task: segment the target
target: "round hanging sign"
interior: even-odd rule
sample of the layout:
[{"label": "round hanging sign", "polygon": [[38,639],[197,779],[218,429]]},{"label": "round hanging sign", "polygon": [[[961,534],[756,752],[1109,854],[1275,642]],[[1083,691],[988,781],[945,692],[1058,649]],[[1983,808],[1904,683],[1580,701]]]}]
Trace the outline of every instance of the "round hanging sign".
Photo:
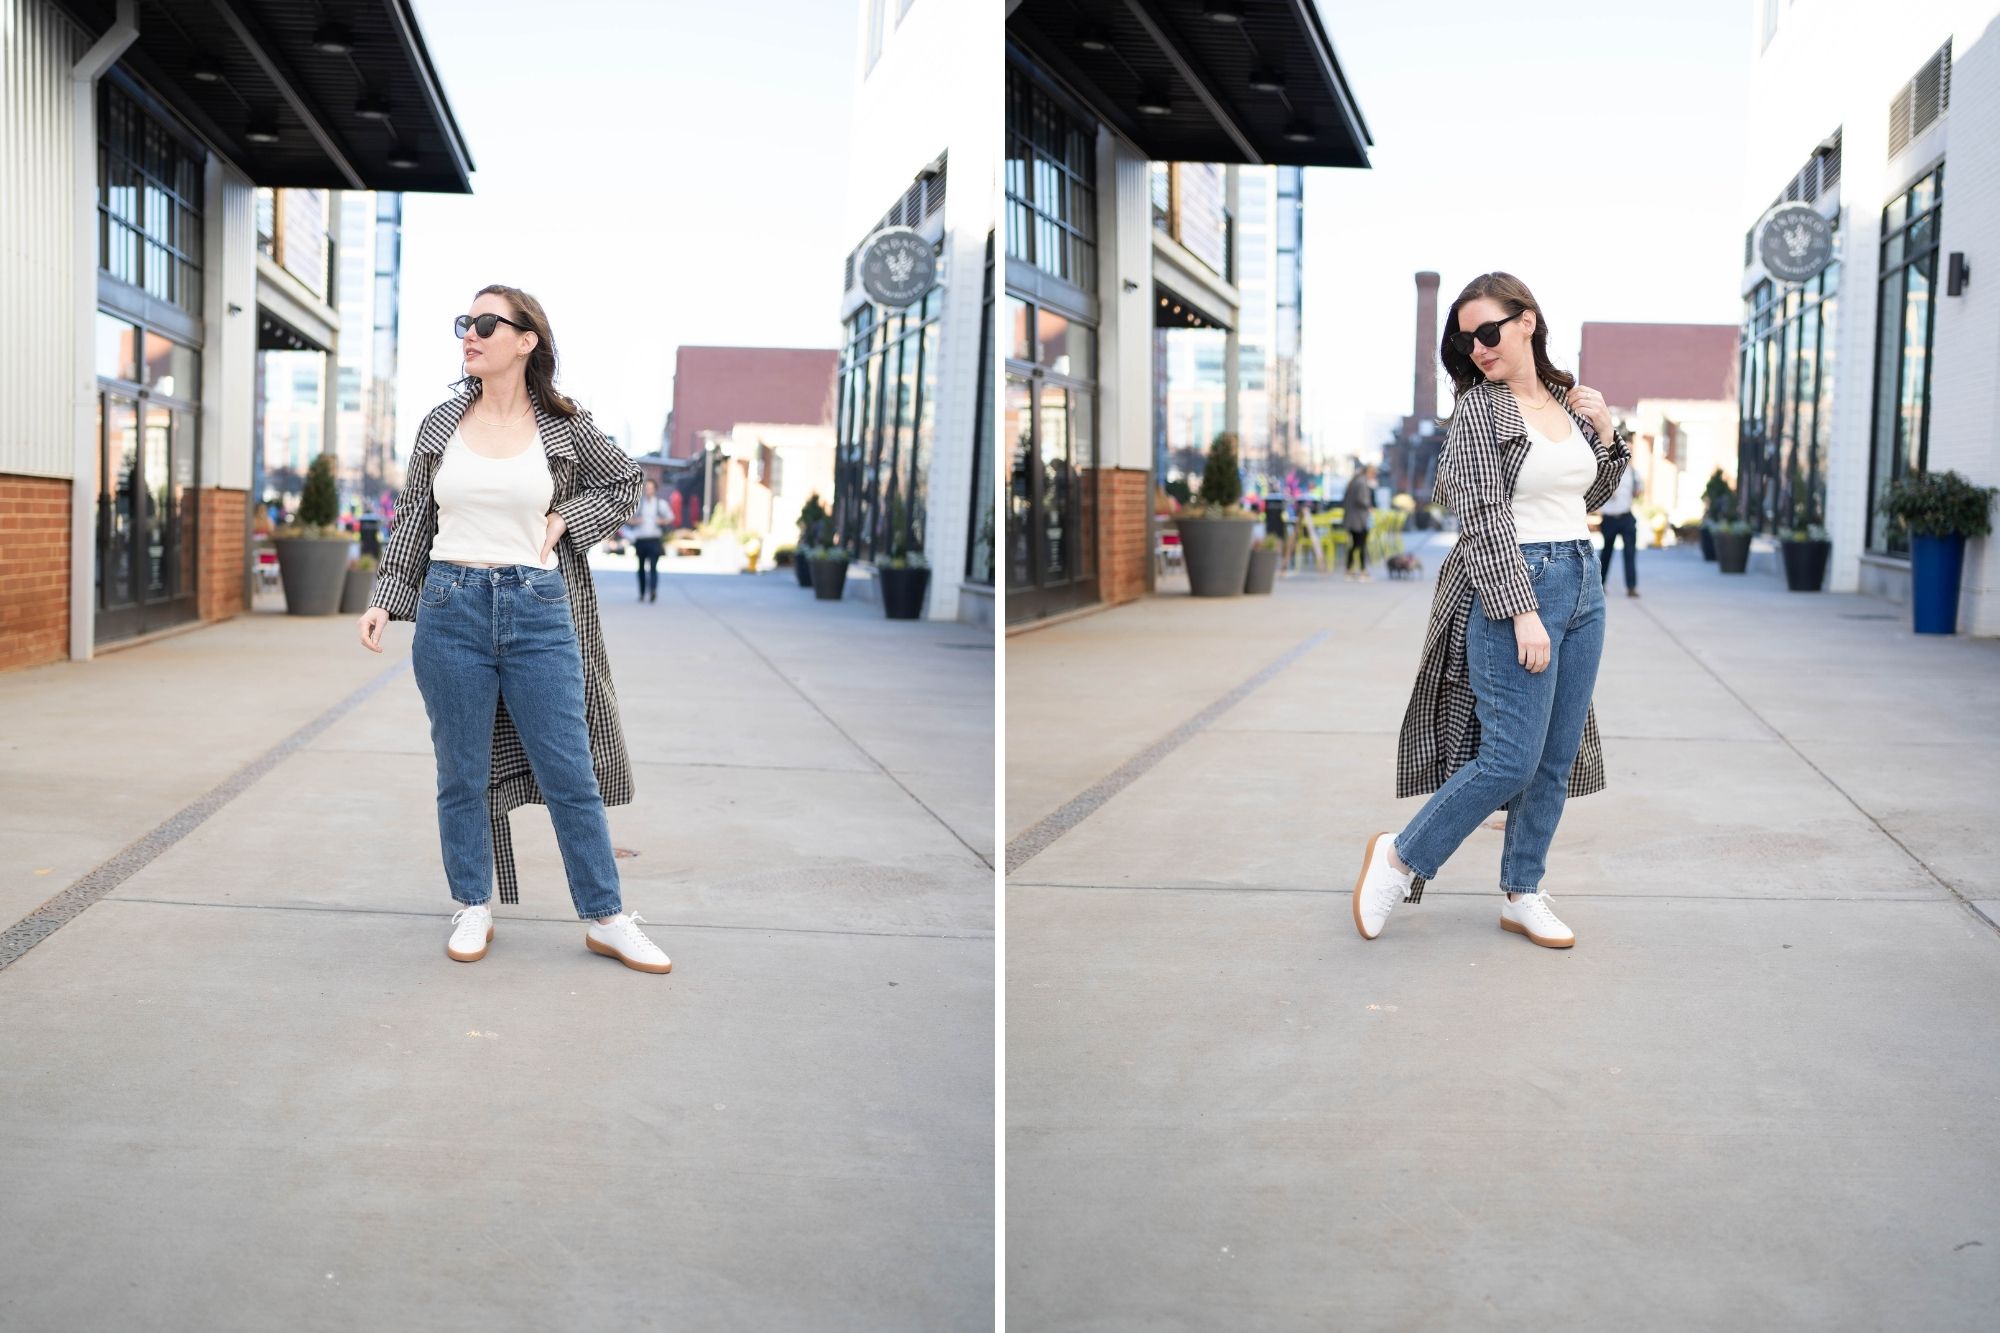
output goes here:
[{"label": "round hanging sign", "polygon": [[914,303],[933,288],[937,281],[937,257],[930,242],[914,229],[906,227],[891,227],[876,233],[864,243],[859,264],[862,286],[870,298],[885,306],[900,308]]},{"label": "round hanging sign", "polygon": [[1806,204],[1790,203],[1774,208],[1761,223],[1758,252],[1768,273],[1783,281],[1804,282],[1818,275],[1831,261],[1833,254],[1833,236],[1831,223],[1814,209]]}]

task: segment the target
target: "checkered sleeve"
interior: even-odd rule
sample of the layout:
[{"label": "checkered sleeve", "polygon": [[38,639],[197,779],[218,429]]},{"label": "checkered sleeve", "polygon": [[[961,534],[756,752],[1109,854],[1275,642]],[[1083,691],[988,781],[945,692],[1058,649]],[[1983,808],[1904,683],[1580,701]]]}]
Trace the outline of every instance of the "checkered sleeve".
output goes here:
[{"label": "checkered sleeve", "polygon": [[413,455],[407,470],[405,484],[398,496],[395,522],[384,545],[370,595],[370,605],[388,610],[391,620],[415,621],[419,595],[426,573],[437,528],[437,512],[431,486],[433,468],[427,459]]},{"label": "checkered sleeve", "polygon": [[1487,618],[1498,621],[1539,609],[1538,602],[1520,550],[1494,422],[1483,401],[1467,393],[1454,414],[1440,458],[1438,477],[1459,524],[1460,541],[1466,550],[1466,567]]},{"label": "checkered sleeve", "polygon": [[586,552],[634,516],[644,473],[636,461],[617,447],[596,428],[588,412],[581,410],[574,424],[579,459],[578,492],[552,508],[565,519],[565,534],[579,552]]},{"label": "checkered sleeve", "polygon": [[1598,439],[1596,449],[1598,461],[1597,473],[1585,496],[1585,509],[1590,512],[1597,512],[1613,497],[1629,464],[1630,454],[1624,437],[1615,431],[1608,448]]}]

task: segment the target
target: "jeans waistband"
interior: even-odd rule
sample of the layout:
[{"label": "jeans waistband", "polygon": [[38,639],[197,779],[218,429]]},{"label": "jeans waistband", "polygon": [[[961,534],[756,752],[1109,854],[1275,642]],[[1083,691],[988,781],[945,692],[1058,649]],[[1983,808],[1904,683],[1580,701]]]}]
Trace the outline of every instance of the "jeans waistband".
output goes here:
[{"label": "jeans waistband", "polygon": [[460,583],[469,578],[483,578],[490,582],[500,584],[533,582],[538,578],[560,573],[560,567],[548,568],[522,564],[493,567],[474,566],[446,560],[432,560],[431,566]]},{"label": "jeans waistband", "polygon": [[1573,539],[1564,541],[1550,541],[1521,543],[1519,548],[1524,555],[1538,554],[1553,558],[1571,555],[1596,555],[1595,548],[1588,539]]}]

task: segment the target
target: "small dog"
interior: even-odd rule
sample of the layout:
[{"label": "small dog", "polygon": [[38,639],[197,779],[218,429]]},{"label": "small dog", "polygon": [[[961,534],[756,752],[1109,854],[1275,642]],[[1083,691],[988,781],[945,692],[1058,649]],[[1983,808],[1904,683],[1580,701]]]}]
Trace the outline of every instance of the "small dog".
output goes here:
[{"label": "small dog", "polygon": [[1418,557],[1410,553],[1393,554],[1387,558],[1386,563],[1390,578],[1423,578],[1423,565]]}]

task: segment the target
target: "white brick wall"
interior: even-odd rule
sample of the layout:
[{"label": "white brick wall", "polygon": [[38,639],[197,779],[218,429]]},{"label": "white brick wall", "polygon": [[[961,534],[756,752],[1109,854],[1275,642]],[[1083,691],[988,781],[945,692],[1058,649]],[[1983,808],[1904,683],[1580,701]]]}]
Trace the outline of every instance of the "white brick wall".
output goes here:
[{"label": "white brick wall", "polygon": [[[1742,221],[1747,230],[1827,134],[1842,131],[1842,179],[1834,194],[1820,201],[1821,211],[1840,216],[1842,267],[1834,355],[1833,421],[1829,444],[1827,522],[1834,544],[1830,587],[1895,591],[1900,574],[1864,564],[1873,405],[1881,206],[1941,160],[1946,161],[1940,276],[1942,293],[1943,256],[1962,249],[1974,266],[1974,282],[1960,298],[1939,296],[1931,386],[1930,468],[1955,468],[1982,484],[2000,483],[2000,249],[1979,250],[1979,238],[2000,236],[2000,9],[1990,0],[1902,0],[1890,10],[1872,0],[1803,0],[1783,7],[1777,32],[1754,63]],[[1890,100],[1949,37],[1954,42],[1950,110],[1933,126],[1889,161],[1886,126]],[[1976,542],[1970,547],[1961,628],[1984,634],[2000,633],[2000,543]],[[1745,5],[1748,41],[1758,43],[1760,4]],[[1762,274],[1755,267],[1744,277],[1746,291]]]}]

